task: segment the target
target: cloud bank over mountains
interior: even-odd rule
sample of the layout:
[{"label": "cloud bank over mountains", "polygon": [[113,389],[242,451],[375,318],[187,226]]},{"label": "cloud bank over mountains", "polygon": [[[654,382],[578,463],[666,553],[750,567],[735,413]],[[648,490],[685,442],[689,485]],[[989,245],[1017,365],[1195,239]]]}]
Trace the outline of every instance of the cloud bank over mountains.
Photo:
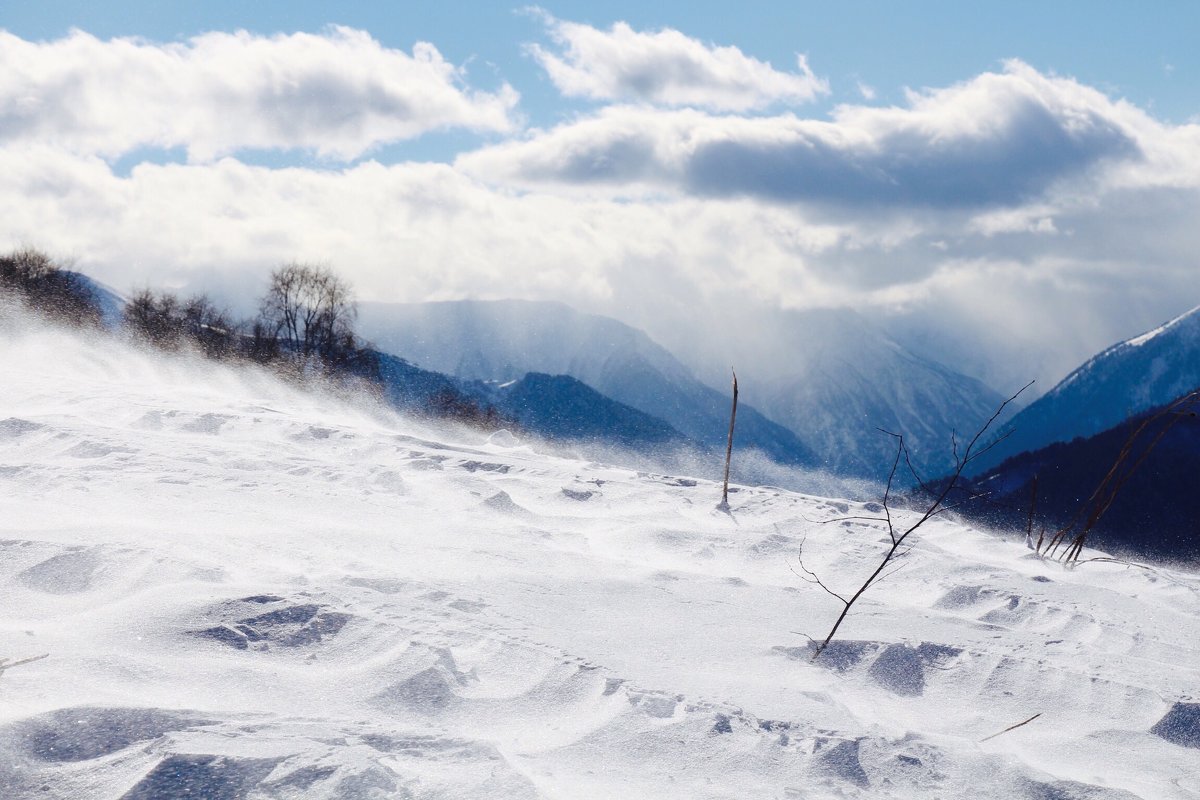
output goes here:
[{"label": "cloud bank over mountains", "polygon": [[[675,30],[638,31],[620,22],[605,30],[541,15],[548,41],[526,50],[562,95],[591,101],[543,129],[526,125],[516,87],[476,88],[466,67],[449,63],[431,43],[399,51],[349,27],[271,36],[216,32],[173,43],[97,38],[80,31],[50,42],[31,42],[0,31],[0,240],[49,248],[120,289],[147,283],[254,293],[271,266],[293,257],[327,262],[349,277],[364,299],[392,301],[516,297],[559,300],[643,327],[670,348],[712,338],[714,331],[744,329],[780,310],[849,307],[912,322],[912,337],[950,341],[968,359],[982,347],[995,352],[973,367],[980,377],[998,383],[1036,374],[1050,381],[1101,347],[1152,326],[1199,302],[1200,124],[1167,124],[1122,99],[1016,60],[948,86],[910,90],[901,106],[873,106],[852,86],[834,86],[800,62],[785,72],[732,46],[702,42]],[[404,159],[402,142],[454,132],[455,155],[443,163]],[[802,107],[840,88],[851,101],[805,117]],[[186,153],[179,163],[137,157],[145,147]],[[279,164],[252,163],[261,151],[273,151]]]}]

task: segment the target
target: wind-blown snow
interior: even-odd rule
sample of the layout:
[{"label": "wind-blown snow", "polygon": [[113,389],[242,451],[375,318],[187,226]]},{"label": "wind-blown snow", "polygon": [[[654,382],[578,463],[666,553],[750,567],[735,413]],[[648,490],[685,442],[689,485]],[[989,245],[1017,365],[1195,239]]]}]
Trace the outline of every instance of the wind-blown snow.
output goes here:
[{"label": "wind-blown snow", "polygon": [[[50,655],[0,676],[0,796],[8,798],[152,798],[192,795],[220,798],[529,797],[775,797],[1186,798],[1200,796],[1200,752],[1188,740],[1200,679],[1200,581],[1193,575],[1094,562],[1069,572],[1031,557],[1024,548],[938,517],[919,533],[907,567],[867,593],[822,661],[811,664],[805,637],[827,631],[838,604],[791,571],[802,539],[807,562],[838,590],[853,590],[881,549],[879,523],[833,518],[874,515],[870,508],[774,490],[742,488],[732,495],[733,516],[713,512],[719,486],[542,455],[510,438],[441,434],[385,412],[291,389],[256,373],[141,354],[114,343],[12,325],[0,329],[0,659]],[[1039,712],[1039,719],[987,742],[980,740]]]}]

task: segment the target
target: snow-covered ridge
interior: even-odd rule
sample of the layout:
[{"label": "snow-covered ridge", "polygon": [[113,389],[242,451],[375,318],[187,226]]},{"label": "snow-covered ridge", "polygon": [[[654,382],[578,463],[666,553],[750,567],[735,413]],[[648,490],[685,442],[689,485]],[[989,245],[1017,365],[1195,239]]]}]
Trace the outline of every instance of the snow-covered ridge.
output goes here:
[{"label": "snow-covered ridge", "polygon": [[1129,346],[1140,346],[1160,335],[1200,309],[1199,305],[1156,328],[1138,336],[1128,340],[1125,344]]},{"label": "snow-covered ridge", "polygon": [[[822,662],[810,663],[805,636],[825,633],[837,604],[791,571],[802,540],[807,563],[837,589],[852,589],[869,569],[884,532],[876,522],[836,518],[874,515],[862,506],[775,490],[742,488],[732,495],[733,517],[715,513],[715,484],[549,457],[501,437],[488,441],[421,428],[410,420],[284,386],[264,375],[144,355],[110,342],[0,329],[0,554],[0,658],[50,657],[4,672],[0,685],[0,797],[143,798],[207,791],[248,798],[495,797],[1186,798],[1197,796],[1198,751],[1163,738],[1184,725],[1200,679],[1200,579],[1095,562],[1068,572],[1028,556],[1026,549],[938,518],[921,531],[908,565],[867,594]],[[988,741],[982,739],[1038,713],[1038,720]]]},{"label": "snow-covered ridge", "polygon": [[1005,459],[1022,452],[1037,450],[1056,442],[1067,442],[1077,437],[1088,437],[1114,427],[1134,415],[1169,403],[1200,387],[1200,306],[1146,333],[1107,348],[1076,369],[1056,386],[1019,413],[1007,424],[1006,438],[973,465],[976,475],[992,469]]},{"label": "snow-covered ridge", "polygon": [[1130,339],[1111,345],[1079,366],[1047,393],[1047,396],[1060,395],[1068,391],[1074,386],[1088,378],[1098,364],[1104,364],[1123,354],[1132,348],[1139,348],[1168,334],[1177,330],[1181,323],[1191,323],[1200,319],[1196,312],[1200,310],[1200,305],[1177,316],[1155,328]]}]

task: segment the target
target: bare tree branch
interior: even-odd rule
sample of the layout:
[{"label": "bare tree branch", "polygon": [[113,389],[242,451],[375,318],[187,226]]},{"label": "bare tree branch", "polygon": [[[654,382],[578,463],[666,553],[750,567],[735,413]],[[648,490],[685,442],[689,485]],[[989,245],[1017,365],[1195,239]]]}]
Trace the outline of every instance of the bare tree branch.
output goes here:
[{"label": "bare tree branch", "polygon": [[790,569],[799,577],[809,583],[817,585],[829,594],[840,601],[844,604],[847,602],[845,598],[827,587],[815,573],[807,568],[803,561],[803,546],[806,540],[806,536],[800,543],[798,557],[798,562],[804,575],[799,574],[789,566]]},{"label": "bare tree branch", "polygon": [[8,659],[0,659],[0,677],[2,677],[5,671],[14,667],[34,662],[48,657],[49,653],[15,661]]},{"label": "bare tree branch", "polygon": [[732,376],[732,403],[725,462],[722,500],[716,509],[729,513],[730,509],[728,498],[729,479],[738,399],[738,383],[736,373],[731,367]]},{"label": "bare tree branch", "polygon": [[[942,509],[950,493],[957,487],[966,466],[971,462],[976,445],[1007,406],[1032,385],[1032,380],[1000,404],[994,413],[976,432],[960,455],[956,433],[951,435],[956,467],[952,475],[918,519],[897,535],[892,519],[889,504],[896,469],[902,454],[906,452],[903,436],[888,431],[884,432],[897,438],[897,453],[885,490],[883,504],[891,545],[884,553],[879,562],[854,593],[847,598],[835,595],[843,603],[843,607],[822,643],[816,647],[812,657],[814,661],[821,655],[831,642],[853,606],[868,589],[879,580],[908,537]],[[818,584],[832,594],[823,584]],[[894,570],[887,574],[894,574]]]},{"label": "bare tree branch", "polygon": [[997,733],[984,738],[980,742],[986,742],[1003,734],[1025,725],[1033,721],[1042,715],[1043,712],[1039,712],[1030,718],[1009,727]]},{"label": "bare tree branch", "polygon": [[[1200,402],[1200,390],[1193,390],[1145,419],[1130,433],[1107,473],[1087,500],[1081,505],[1072,518],[1053,535],[1042,549],[1040,538],[1037,554],[1055,558],[1061,546],[1066,548],[1057,557],[1064,563],[1071,564],[1077,562],[1090,533],[1112,504],[1127,482],[1149,456],[1163,438],[1180,419],[1194,415],[1193,410],[1182,411],[1178,409],[1190,409]],[[1122,467],[1129,458],[1148,427],[1166,417],[1166,422],[1127,470],[1122,473]]]},{"label": "bare tree branch", "polygon": [[826,524],[834,522],[858,520],[861,521],[868,521],[887,522],[887,517],[857,516],[844,516],[842,517],[837,517],[824,520],[812,520],[804,519],[813,524]]}]

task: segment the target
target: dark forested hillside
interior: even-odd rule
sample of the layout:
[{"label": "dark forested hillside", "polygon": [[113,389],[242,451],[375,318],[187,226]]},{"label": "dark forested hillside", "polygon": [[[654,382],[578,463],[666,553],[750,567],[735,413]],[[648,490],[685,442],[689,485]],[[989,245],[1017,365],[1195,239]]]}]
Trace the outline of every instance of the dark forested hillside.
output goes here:
[{"label": "dark forested hillside", "polygon": [[1116,467],[1115,481],[1124,480],[1112,503],[1089,535],[1087,544],[1112,551],[1148,557],[1200,562],[1200,420],[1191,409],[1160,415],[1157,408],[1131,418],[1117,426],[1090,437],[1076,439],[1013,457],[975,480],[969,489],[986,492],[986,497],[963,506],[967,515],[986,522],[1022,530],[1026,527],[1034,479],[1037,475],[1035,538],[1042,523],[1050,535],[1082,510],[1128,445],[1130,454]]}]

